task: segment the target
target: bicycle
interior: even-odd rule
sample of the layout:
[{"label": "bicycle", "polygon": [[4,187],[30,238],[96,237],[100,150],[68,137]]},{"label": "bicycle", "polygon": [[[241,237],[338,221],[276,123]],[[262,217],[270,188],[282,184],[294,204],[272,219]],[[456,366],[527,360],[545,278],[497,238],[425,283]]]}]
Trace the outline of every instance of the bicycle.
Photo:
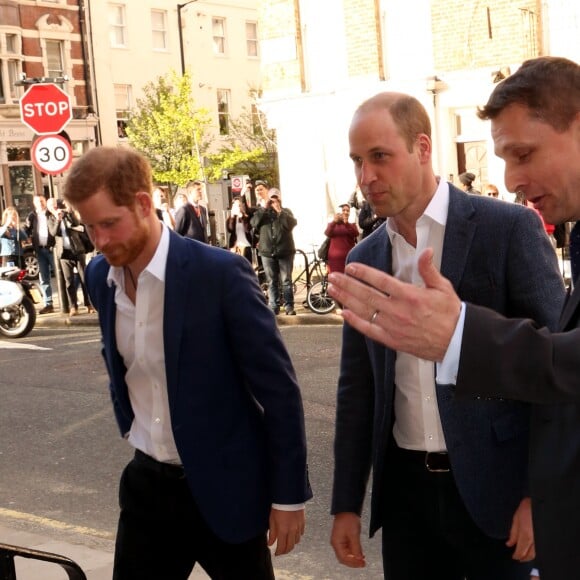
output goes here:
[{"label": "bicycle", "polygon": [[299,283],[303,283],[306,288],[306,299],[304,304],[314,312],[318,314],[325,314],[329,313],[336,307],[336,303],[328,293],[328,275],[326,262],[318,258],[317,251],[317,247],[313,244],[311,253],[315,259],[309,263],[307,253],[302,250],[296,250],[296,254],[302,255],[304,259],[304,267],[294,279],[293,282],[295,290],[297,291]]},{"label": "bicycle", "polygon": [[[336,306],[334,301],[327,292],[328,282],[328,275],[325,262],[317,257],[317,247],[313,244],[310,253],[300,249],[295,250],[295,260],[298,259],[304,264],[299,266],[300,272],[292,278],[293,290],[295,299],[306,290],[306,296],[303,301],[303,305],[318,314],[326,314],[332,311]],[[268,300],[268,284],[264,274],[263,269],[256,266],[255,270],[259,280],[261,288],[264,293],[266,301]],[[308,254],[312,254],[314,261],[309,261]]]}]

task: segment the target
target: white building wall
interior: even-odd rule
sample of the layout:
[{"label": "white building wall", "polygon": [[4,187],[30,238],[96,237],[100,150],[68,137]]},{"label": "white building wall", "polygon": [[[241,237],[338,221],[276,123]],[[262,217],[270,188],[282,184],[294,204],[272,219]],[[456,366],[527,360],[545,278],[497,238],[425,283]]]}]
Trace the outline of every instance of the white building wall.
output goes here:
[{"label": "white building wall", "polygon": [[546,0],[543,4],[543,11],[545,23],[545,36],[544,43],[548,54],[565,57],[580,62],[580,3],[567,0]]},{"label": "white building wall", "polygon": [[[230,113],[234,118],[239,116],[245,109],[249,111],[253,100],[249,93],[261,88],[260,57],[248,56],[246,46],[246,22],[257,22],[257,0],[224,0],[213,2],[197,2],[187,6],[182,11],[184,48],[186,67],[191,73],[193,78],[192,90],[196,104],[210,112],[213,122],[214,149],[218,149],[221,142],[218,123],[217,93],[218,89],[230,90]],[[213,50],[212,18],[225,18],[226,30],[226,50],[224,55],[216,55]]]},{"label": "white building wall", "polygon": [[[304,0],[300,3],[302,28],[305,35],[305,66],[308,92],[300,95],[265,94],[260,106],[266,114],[270,125],[277,130],[281,186],[284,202],[295,214],[298,220],[295,236],[297,246],[307,250],[313,242],[320,243],[328,220],[336,212],[338,204],[346,202],[356,186],[352,163],[349,157],[348,130],[353,113],[361,102],[380,91],[397,90],[413,94],[423,102],[427,108],[431,107],[431,94],[426,91],[426,77],[433,75],[431,54],[430,11],[429,0],[420,0],[404,3],[397,0],[384,0],[381,7],[381,16],[388,24],[385,36],[386,71],[389,80],[383,82],[347,78],[344,21],[341,5],[333,2],[333,10],[324,11],[325,18],[320,18],[319,0]],[[413,43],[409,43],[403,32],[413,28]],[[313,35],[317,44],[312,46]]]},{"label": "white building wall", "polygon": [[[181,73],[181,63],[177,7],[177,2],[166,0],[89,0],[89,4],[96,87],[103,145],[118,144],[114,84],[131,85],[133,106],[142,95],[143,86],[168,73],[172,69]],[[231,115],[238,116],[243,106],[250,107],[249,88],[258,88],[260,81],[259,58],[247,57],[245,21],[257,21],[257,0],[224,0],[208,1],[200,0],[190,4],[182,3],[181,11],[184,59],[186,66],[193,74],[193,96],[198,106],[209,109],[214,121],[212,128],[217,147],[220,143],[217,116],[217,88],[231,90]],[[111,47],[109,35],[109,6],[112,4],[125,6],[127,28],[127,42],[124,48]],[[151,15],[151,9],[167,11],[167,50],[153,50]],[[212,17],[226,18],[226,37],[228,50],[224,56],[215,56],[213,49]]]}]

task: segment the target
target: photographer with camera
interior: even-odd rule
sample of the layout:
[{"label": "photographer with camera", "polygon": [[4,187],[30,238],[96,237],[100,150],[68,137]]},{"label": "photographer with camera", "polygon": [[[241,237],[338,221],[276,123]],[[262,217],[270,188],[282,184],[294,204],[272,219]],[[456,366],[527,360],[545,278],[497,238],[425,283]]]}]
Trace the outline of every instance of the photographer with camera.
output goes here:
[{"label": "photographer with camera", "polygon": [[55,240],[55,248],[62,272],[69,304],[69,316],[75,316],[79,314],[78,305],[76,272],[78,274],[82,291],[84,304],[89,314],[96,312],[90,301],[85,282],[86,253],[91,252],[94,248],[83,225],[74,213],[60,200],[50,198],[47,203],[48,210],[51,214],[48,219],[48,230]]},{"label": "photographer with camera", "polygon": [[248,261],[252,262],[252,241],[249,210],[244,197],[238,196],[233,199],[230,215],[227,220],[226,225],[227,231],[229,232],[228,247],[231,251],[239,254],[245,257]]},{"label": "photographer with camera", "polygon": [[275,314],[280,313],[280,280],[282,284],[285,311],[287,315],[295,315],[292,276],[295,248],[292,231],[297,222],[290,210],[282,207],[280,190],[272,187],[268,193],[268,199],[264,207],[259,207],[255,212],[250,221],[251,226],[259,232],[259,242],[258,249],[269,285],[269,305]]}]

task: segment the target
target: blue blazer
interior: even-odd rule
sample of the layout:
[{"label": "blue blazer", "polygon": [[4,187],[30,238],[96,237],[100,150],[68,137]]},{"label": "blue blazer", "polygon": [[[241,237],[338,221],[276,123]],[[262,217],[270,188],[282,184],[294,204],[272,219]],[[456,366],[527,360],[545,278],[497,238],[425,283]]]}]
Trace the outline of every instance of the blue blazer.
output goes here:
[{"label": "blue blazer", "polygon": [[[538,216],[531,209],[490,198],[466,194],[450,185],[449,209],[443,247],[441,271],[451,282],[462,300],[486,306],[511,317],[525,316],[552,327],[556,326],[564,292],[555,254]],[[437,384],[436,389],[440,417],[454,477],[465,506],[480,529],[489,536],[499,538],[508,537],[513,515],[522,497],[527,496],[527,468],[529,425],[529,406],[524,403],[492,400],[455,400],[453,387]],[[389,478],[389,466],[384,459],[392,436],[396,353],[363,336],[345,323],[340,375],[338,388],[335,451],[335,470],[332,512],[361,512],[369,473],[373,468],[370,533],[372,534],[384,524],[381,502],[385,478]],[[385,227],[381,227],[352,250],[347,260],[365,263],[392,274],[390,241]],[[488,355],[481,351],[482,360]]]},{"label": "blue blazer", "polygon": [[[294,504],[305,502],[312,496],[307,476],[305,435],[302,402],[293,367],[276,325],[275,318],[265,302],[254,272],[247,260],[230,252],[179,236],[171,231],[166,272],[163,327],[166,375],[173,434],[192,494],[207,523],[225,542],[238,543],[248,540],[267,530],[271,503]],[[103,354],[110,377],[110,391],[117,420],[122,436],[129,431],[134,417],[125,380],[126,369],[116,346],[114,288],[107,285],[108,264],[101,255],[89,262],[86,274],[91,299],[98,312],[103,341]]]}]

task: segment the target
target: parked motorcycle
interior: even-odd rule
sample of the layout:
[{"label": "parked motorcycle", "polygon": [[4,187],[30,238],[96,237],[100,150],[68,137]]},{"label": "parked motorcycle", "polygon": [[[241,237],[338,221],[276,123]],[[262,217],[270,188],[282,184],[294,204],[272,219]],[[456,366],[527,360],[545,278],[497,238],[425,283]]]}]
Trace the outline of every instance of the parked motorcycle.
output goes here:
[{"label": "parked motorcycle", "polygon": [[10,338],[19,338],[27,335],[32,329],[36,321],[36,310],[34,304],[40,302],[41,296],[39,289],[32,283],[26,279],[27,272],[17,267],[0,268],[0,333]]}]

